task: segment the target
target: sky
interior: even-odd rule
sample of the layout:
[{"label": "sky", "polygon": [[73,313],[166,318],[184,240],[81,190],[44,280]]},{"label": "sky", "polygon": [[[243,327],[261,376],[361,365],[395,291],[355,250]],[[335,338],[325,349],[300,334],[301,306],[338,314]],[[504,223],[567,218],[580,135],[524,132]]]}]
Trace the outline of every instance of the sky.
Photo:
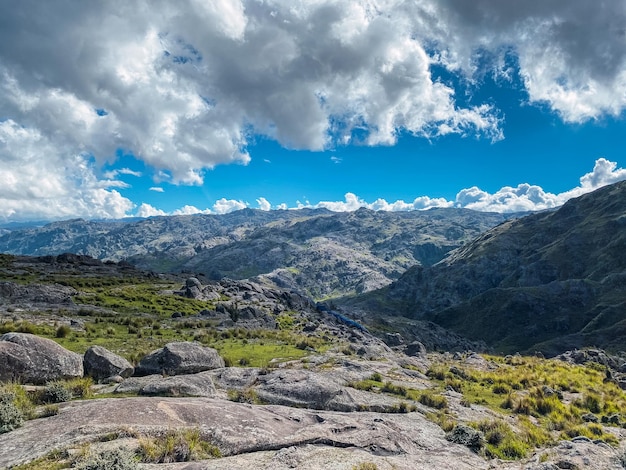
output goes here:
[{"label": "sky", "polygon": [[0,0],[0,222],[138,217],[174,214],[223,213],[247,207],[267,210],[318,206],[341,212],[364,207],[379,210],[410,210],[449,206],[503,212],[548,209],[607,184],[626,179],[623,137],[626,133],[626,0],[368,0],[220,0],[80,1]]}]

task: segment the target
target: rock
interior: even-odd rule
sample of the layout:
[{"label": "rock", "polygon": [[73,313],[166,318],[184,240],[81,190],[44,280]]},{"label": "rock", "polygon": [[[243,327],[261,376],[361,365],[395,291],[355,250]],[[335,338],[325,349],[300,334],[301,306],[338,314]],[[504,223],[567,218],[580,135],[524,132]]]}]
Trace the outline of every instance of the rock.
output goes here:
[{"label": "rock", "polygon": [[405,353],[406,355],[411,356],[422,357],[426,355],[426,349],[422,343],[418,341],[414,341],[406,346]]},{"label": "rock", "polygon": [[176,397],[183,396],[191,396],[214,397],[216,390],[209,372],[202,372],[197,374],[180,375],[169,377],[164,377],[161,375],[152,375],[141,377],[133,377],[123,382],[115,389],[115,393],[136,393],[140,395],[152,395]]},{"label": "rock", "polygon": [[586,422],[598,423],[599,422],[599,418],[595,415],[592,413],[586,413],[581,416],[581,419]]},{"label": "rock", "polygon": [[57,284],[49,285],[32,284],[26,285],[22,285],[11,282],[0,282],[0,299],[9,304],[18,303],[35,303],[59,305],[70,305],[74,302],[71,297],[79,293],[74,288]]},{"label": "rock", "polygon": [[134,368],[131,363],[124,358],[115,354],[101,346],[95,345],[88,348],[84,355],[84,374],[91,377],[96,380],[102,380],[114,376],[120,376],[124,378],[130,377],[134,373]]},{"label": "rock", "polygon": [[303,370],[284,369],[273,371],[266,375],[258,376],[256,389],[259,399],[265,403],[315,409],[329,409],[332,400],[342,393],[342,386],[335,380],[322,374]]},{"label": "rock", "polygon": [[6,333],[0,337],[0,381],[18,381],[26,383],[41,384],[54,380],[83,377],[83,360],[82,356],[66,349],[51,340],[27,333]]},{"label": "rock", "polygon": [[391,347],[398,346],[402,345],[404,342],[404,340],[401,334],[397,333],[387,333],[385,336],[384,341],[387,345]]},{"label": "rock", "polygon": [[452,442],[463,445],[471,449],[472,451],[477,452],[485,445],[484,435],[478,430],[462,424],[457,424],[452,431],[446,434],[446,439]]},{"label": "rock", "polygon": [[196,299],[201,296],[202,292],[202,285],[198,279],[194,277],[186,279],[184,290],[183,288],[182,295],[188,298]]},{"label": "rock", "polygon": [[139,376],[154,374],[178,375],[185,374],[192,374],[213,369],[224,367],[224,361],[215,349],[205,347],[198,343],[188,342],[174,342],[166,344],[163,348],[154,351],[140,361],[135,370],[135,374]]},{"label": "rock", "polygon": [[489,463],[464,447],[451,445],[446,441],[440,428],[419,413],[397,414],[345,413],[297,409],[278,406],[257,406],[210,398],[181,398],[135,397],[77,401],[63,404],[60,415],[26,422],[22,428],[0,435],[0,468],[9,468],[32,461],[53,451],[72,445],[76,448],[85,442],[94,442],[103,435],[125,429],[133,429],[140,433],[160,434],[172,429],[199,428],[209,431],[214,444],[218,446],[224,458],[219,459],[163,465],[169,469],[230,469],[287,470],[280,462],[272,459],[280,449],[298,448],[298,455],[290,457],[291,451],[286,451],[277,458],[302,470],[350,469],[362,462],[375,462],[380,469],[391,468],[406,469],[426,468],[442,470],[487,470]]},{"label": "rock", "polygon": [[210,372],[213,378],[213,381],[217,387],[225,390],[232,389],[244,389],[251,386],[257,379],[259,375],[259,369],[255,368],[227,367],[229,368],[216,369]]}]

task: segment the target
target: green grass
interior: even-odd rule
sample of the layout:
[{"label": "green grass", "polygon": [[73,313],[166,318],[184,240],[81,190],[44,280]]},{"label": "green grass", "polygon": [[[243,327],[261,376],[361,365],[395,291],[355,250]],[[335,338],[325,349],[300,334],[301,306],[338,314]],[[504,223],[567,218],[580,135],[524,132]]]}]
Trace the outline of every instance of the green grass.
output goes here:
[{"label": "green grass", "polygon": [[[619,413],[626,409],[626,394],[615,383],[607,381],[604,367],[596,364],[582,365],[572,365],[556,360],[547,360],[534,357],[509,356],[505,357],[485,356],[497,366],[492,370],[478,370],[460,366],[457,362],[443,361],[433,363],[427,372],[428,376],[442,388],[450,386],[463,394],[462,402],[467,405],[478,404],[512,417],[519,430],[513,432],[501,423],[479,423],[474,425],[486,433],[491,432],[494,436],[485,451],[491,456],[506,459],[516,459],[524,457],[534,448],[564,439],[580,436],[603,440],[612,445],[617,445],[617,439],[598,424],[584,423],[581,417],[584,413],[592,413],[605,420],[614,413]],[[562,393],[570,392],[580,397],[570,402],[562,400]]]},{"label": "green grass", "polygon": [[169,284],[150,284],[144,283],[111,287],[100,287],[83,289],[81,294],[74,298],[76,303],[96,306],[114,310],[120,313],[146,313],[163,317],[167,317],[176,312],[180,312],[184,315],[195,314],[204,309],[212,310],[216,306],[211,302],[190,299],[177,295],[165,295],[160,292],[167,290],[175,290],[180,286]]}]

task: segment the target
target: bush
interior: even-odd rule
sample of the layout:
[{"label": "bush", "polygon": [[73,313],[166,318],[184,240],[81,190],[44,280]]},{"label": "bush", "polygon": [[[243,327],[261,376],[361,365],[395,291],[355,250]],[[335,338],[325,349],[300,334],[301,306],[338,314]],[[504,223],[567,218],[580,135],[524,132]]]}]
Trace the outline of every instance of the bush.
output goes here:
[{"label": "bush", "polygon": [[229,389],[227,393],[228,399],[235,402],[253,404],[260,404],[260,400],[255,390],[251,388],[243,390]]},{"label": "bush", "polygon": [[430,391],[424,391],[419,397],[418,401],[422,404],[429,407],[438,409],[442,409],[447,408],[447,401],[445,397],[434,393]]},{"label": "bush", "polygon": [[70,334],[71,330],[71,328],[67,325],[62,325],[57,328],[55,336],[56,335],[57,338],[65,338]]},{"label": "bush", "polygon": [[92,377],[83,377],[69,380],[65,383],[65,387],[69,390],[74,397],[79,398],[89,398],[93,397],[93,392],[92,388],[94,384]]},{"label": "bush", "polygon": [[64,383],[60,382],[49,382],[46,386],[42,396],[44,403],[59,403],[69,401],[73,398],[72,392],[68,389]]},{"label": "bush", "polygon": [[21,411],[16,405],[14,401],[15,395],[8,393],[2,393],[0,396],[0,433],[6,433],[21,426],[24,420],[24,417]]},{"label": "bush", "polygon": [[135,470],[139,468],[138,463],[135,459],[134,454],[129,450],[125,448],[118,448],[120,449],[106,450],[96,453],[90,453],[73,467],[79,470]]},{"label": "bush", "polygon": [[189,429],[182,431],[170,431],[164,435],[153,438],[146,438],[140,439],[140,445],[139,452],[143,463],[162,463],[183,462],[207,459],[214,457],[220,457],[221,453],[217,447],[203,439],[198,429]]}]

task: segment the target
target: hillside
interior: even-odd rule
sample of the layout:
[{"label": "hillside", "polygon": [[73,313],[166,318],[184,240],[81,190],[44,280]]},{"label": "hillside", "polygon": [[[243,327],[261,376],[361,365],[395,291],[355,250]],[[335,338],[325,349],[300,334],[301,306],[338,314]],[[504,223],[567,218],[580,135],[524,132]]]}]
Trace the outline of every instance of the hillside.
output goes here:
[{"label": "hillside", "polygon": [[204,283],[196,279],[141,271],[125,263],[102,262],[86,256],[68,254],[42,257],[0,255],[0,467],[24,470],[76,469],[167,470],[257,468],[271,470],[306,469],[385,470],[439,469],[542,470],[557,468],[600,470],[623,470],[626,435],[626,371],[623,358],[595,350],[572,352],[552,361],[536,357],[479,355],[473,352],[433,353],[418,343],[389,346],[355,323],[329,313],[298,294],[251,281],[226,280]]},{"label": "hillside", "polygon": [[503,352],[528,351],[538,350],[552,354],[577,347],[592,346],[621,350],[626,339],[626,182],[621,182],[569,201],[557,211],[535,214],[516,220],[507,221],[485,233],[472,242],[449,253],[445,259],[430,267],[413,267],[388,288],[352,302],[359,307],[372,311],[379,309],[417,319],[430,320],[475,340],[483,340]]},{"label": "hillside", "polygon": [[242,279],[258,276],[281,287],[295,289],[317,299],[370,291],[387,285],[413,265],[429,266],[442,259],[447,252],[471,240],[486,230],[507,219],[505,215],[460,209],[437,209],[408,212],[379,212],[363,209],[350,213],[335,213],[322,209],[307,209],[283,211],[265,211],[245,209],[224,215],[202,215],[159,217],[136,221],[93,222],[80,220],[53,223],[43,227],[15,230],[0,237],[0,252],[23,255],[55,255],[68,252],[116,261],[124,259],[141,268],[161,272],[190,272],[214,280],[223,278]]}]

